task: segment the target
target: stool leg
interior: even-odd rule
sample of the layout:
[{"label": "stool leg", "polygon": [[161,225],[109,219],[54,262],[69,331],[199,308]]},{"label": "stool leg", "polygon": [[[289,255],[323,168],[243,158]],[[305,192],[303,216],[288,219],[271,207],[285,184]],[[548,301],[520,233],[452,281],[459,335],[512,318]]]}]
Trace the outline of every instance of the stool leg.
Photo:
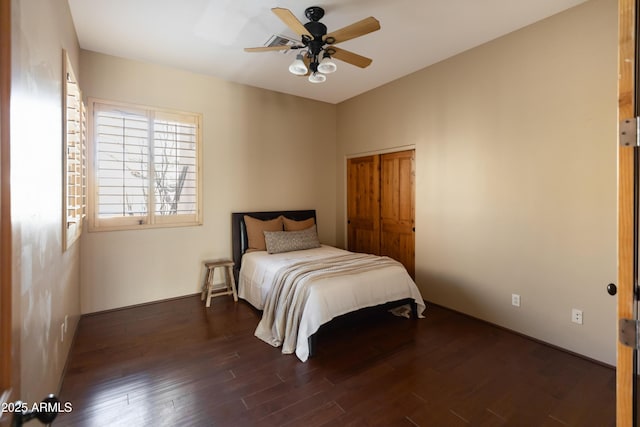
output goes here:
[{"label": "stool leg", "polygon": [[203,283],[201,289],[201,301],[205,299],[206,294],[208,290],[208,286],[207,285],[208,283],[209,269],[205,267],[206,269]]},{"label": "stool leg", "polygon": [[214,274],[215,268],[211,268],[207,277],[207,290],[206,307],[210,307],[213,291],[213,284]]},{"label": "stool leg", "polygon": [[224,279],[224,283],[227,295],[231,295],[231,288],[229,276],[228,269],[225,265],[222,269],[223,269]]},{"label": "stool leg", "polygon": [[229,276],[233,295],[234,301],[235,302],[239,301],[238,300],[236,288],[235,280],[231,266],[227,266],[227,275]]}]

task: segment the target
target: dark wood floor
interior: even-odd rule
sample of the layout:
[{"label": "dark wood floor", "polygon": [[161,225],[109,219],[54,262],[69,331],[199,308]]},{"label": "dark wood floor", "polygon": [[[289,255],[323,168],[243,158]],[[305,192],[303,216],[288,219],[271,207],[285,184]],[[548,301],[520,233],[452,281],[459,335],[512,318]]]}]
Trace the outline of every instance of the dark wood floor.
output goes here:
[{"label": "dark wood floor", "polygon": [[54,426],[340,426],[349,425],[404,426],[615,426],[615,371],[437,306],[429,306],[424,320],[399,319],[387,313],[367,313],[342,319],[319,333],[317,356],[304,364],[292,355],[286,355],[252,336],[260,315],[243,301],[234,304],[231,298],[215,298],[208,310],[196,296],[81,318],[60,395],[62,402],[72,402],[73,412],[59,415]]}]

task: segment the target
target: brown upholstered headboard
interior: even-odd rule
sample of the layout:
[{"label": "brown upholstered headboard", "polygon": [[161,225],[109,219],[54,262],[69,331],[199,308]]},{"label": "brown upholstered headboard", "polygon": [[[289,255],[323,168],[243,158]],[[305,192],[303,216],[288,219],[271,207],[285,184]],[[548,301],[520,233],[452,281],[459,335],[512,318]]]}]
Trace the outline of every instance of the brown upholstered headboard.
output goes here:
[{"label": "brown upholstered headboard", "polygon": [[237,284],[238,282],[242,256],[248,247],[246,228],[244,221],[244,216],[247,215],[262,220],[267,220],[276,218],[281,215],[287,218],[298,221],[310,218],[314,218],[317,225],[316,210],[295,210],[293,211],[280,211],[258,212],[236,212],[232,213],[232,252],[234,264],[234,274]]}]

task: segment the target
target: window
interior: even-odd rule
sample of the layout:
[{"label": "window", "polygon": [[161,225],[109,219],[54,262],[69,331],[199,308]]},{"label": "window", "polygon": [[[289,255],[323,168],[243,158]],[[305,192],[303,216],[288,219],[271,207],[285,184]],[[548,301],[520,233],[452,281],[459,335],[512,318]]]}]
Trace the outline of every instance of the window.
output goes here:
[{"label": "window", "polygon": [[201,224],[200,157],[201,133],[200,129],[201,115],[156,109],[150,107],[136,106],[92,99],[90,103],[92,124],[92,141],[90,153],[91,177],[90,219],[89,226],[91,231],[142,228]]},{"label": "window", "polygon": [[64,128],[64,161],[63,172],[64,182],[63,189],[64,193],[63,230],[63,237],[64,250],[68,249],[79,237],[82,231],[86,210],[86,109],[82,99],[81,92],[69,59],[65,51],[63,56],[64,60],[63,108],[64,114],[63,124]]}]

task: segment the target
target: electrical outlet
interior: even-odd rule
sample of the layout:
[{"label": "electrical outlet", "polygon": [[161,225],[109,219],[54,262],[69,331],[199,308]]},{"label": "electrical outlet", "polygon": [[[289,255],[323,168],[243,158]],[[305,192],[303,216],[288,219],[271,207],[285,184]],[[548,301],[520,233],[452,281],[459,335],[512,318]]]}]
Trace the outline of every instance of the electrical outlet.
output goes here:
[{"label": "electrical outlet", "polygon": [[64,330],[65,334],[67,333],[68,329],[68,315],[65,315],[64,322]]},{"label": "electrical outlet", "polygon": [[582,325],[583,323],[583,313],[581,310],[577,309],[572,309],[571,319],[573,323],[579,324]]},{"label": "electrical outlet", "polygon": [[520,307],[520,295],[516,294],[512,294],[512,305],[518,307]]},{"label": "electrical outlet", "polygon": [[65,329],[65,325],[63,322],[61,325],[61,332],[60,336],[61,342],[64,342]]}]

